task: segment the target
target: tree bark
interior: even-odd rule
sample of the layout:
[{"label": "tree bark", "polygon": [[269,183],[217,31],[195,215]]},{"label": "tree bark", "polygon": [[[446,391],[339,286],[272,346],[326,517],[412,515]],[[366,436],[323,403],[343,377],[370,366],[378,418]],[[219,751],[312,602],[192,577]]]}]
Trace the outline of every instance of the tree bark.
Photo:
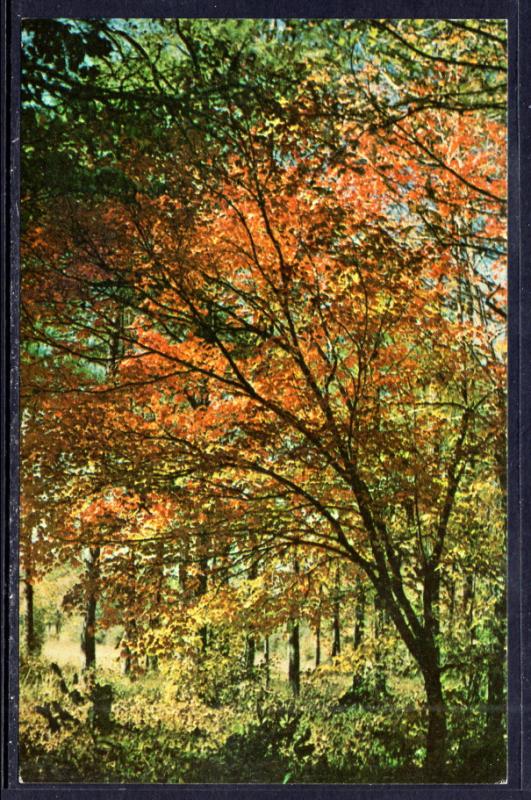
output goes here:
[{"label": "tree bark", "polygon": [[152,672],[157,672],[159,663],[158,661],[158,657],[156,654],[150,655],[149,653],[146,657],[146,670]]},{"label": "tree bark", "polygon": [[455,610],[456,588],[455,581],[451,576],[448,580],[448,593],[449,597],[448,604],[449,608],[448,613],[448,627],[449,635],[452,637],[453,633]]},{"label": "tree bark", "polygon": [[426,753],[425,768],[426,780],[430,782],[443,780],[445,776],[446,748],[446,736],[447,732],[446,711],[441,682],[440,670],[437,664],[434,663],[425,667],[423,674],[428,706],[428,726],[426,740]]},{"label": "tree bark", "polygon": [[25,642],[26,652],[28,656],[34,655],[37,651],[37,641],[35,632],[34,609],[34,590],[30,579],[26,578],[24,584],[25,606]]},{"label": "tree bark", "polygon": [[96,631],[97,589],[97,584],[99,573],[99,563],[100,547],[90,547],[85,561],[87,573],[87,587],[86,604],[82,635],[82,648],[84,655],[84,669],[87,670],[94,668],[96,664],[96,641],[95,637]]},{"label": "tree bark", "polygon": [[127,641],[125,633],[120,646],[121,670],[121,674],[124,676],[129,676],[131,672],[131,652]]},{"label": "tree bark", "polygon": [[[150,617],[150,629],[157,630],[160,624],[160,609],[162,601],[162,597],[164,581],[164,541],[161,540],[156,543],[156,562],[155,566],[156,576],[156,589],[154,599],[154,612]],[[159,665],[159,658],[157,654],[149,653],[146,656],[146,671],[157,672]]]},{"label": "tree bark", "polygon": [[54,624],[55,634],[56,638],[58,638],[60,634],[62,625],[62,618],[59,609],[57,609],[54,616]]},{"label": "tree bark", "polygon": [[337,563],[335,575],[335,582],[333,600],[333,621],[332,625],[333,633],[333,638],[331,656],[333,658],[339,655],[341,651],[340,611],[340,567]]},{"label": "tree bark", "polygon": [[265,688],[269,690],[270,684],[270,640],[268,634],[264,638],[264,658],[265,680]]},{"label": "tree bark", "polygon": [[91,594],[87,601],[85,613],[83,632],[83,648],[85,662],[83,667],[87,670],[93,668],[96,662],[96,642],[95,637],[96,615],[97,602],[95,595]]},{"label": "tree bark", "polygon": [[182,550],[178,567],[178,575],[179,587],[182,594],[185,595],[188,589],[188,570],[189,548],[188,540],[185,539],[181,545]]},{"label": "tree bark", "polygon": [[315,668],[319,667],[321,662],[321,616],[320,611],[317,618],[315,633]]},{"label": "tree bark", "polygon": [[249,635],[246,637],[245,656],[245,670],[248,677],[252,677],[254,670],[255,665],[256,643],[254,636]]},{"label": "tree bark", "polygon": [[291,690],[294,696],[298,696],[300,691],[300,644],[299,625],[298,621],[291,618],[288,622],[288,679]]},{"label": "tree bark", "polygon": [[[255,665],[256,645],[256,638],[250,633],[246,636],[245,659],[245,670],[248,677],[252,677]],[[258,574],[258,561],[254,560],[251,564],[248,573],[249,580],[254,580]]]},{"label": "tree bark", "polygon": [[340,620],[340,611],[339,600],[334,601],[333,614],[333,639],[331,655],[333,659],[341,653],[341,643]]},{"label": "tree bark", "polygon": [[424,643],[421,647],[421,664],[426,692],[428,711],[428,727],[426,739],[426,758],[425,765],[426,779],[430,781],[444,780],[446,761],[446,745],[447,731],[446,710],[441,679],[439,646],[438,642],[440,631],[439,609],[440,595],[440,574],[431,564],[424,576],[423,598],[424,614]]}]

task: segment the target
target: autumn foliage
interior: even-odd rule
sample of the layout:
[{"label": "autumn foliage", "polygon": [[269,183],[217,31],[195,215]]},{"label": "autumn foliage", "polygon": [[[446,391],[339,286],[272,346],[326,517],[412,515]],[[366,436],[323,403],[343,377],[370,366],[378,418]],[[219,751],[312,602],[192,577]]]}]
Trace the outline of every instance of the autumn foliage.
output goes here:
[{"label": "autumn foliage", "polygon": [[[83,645],[87,667],[97,667],[95,631],[122,626],[121,658],[129,675],[148,669],[183,670],[176,682],[212,707],[242,705],[239,686],[272,691],[268,642],[285,629],[289,640],[289,684],[296,697],[293,728],[280,748],[298,776],[398,775],[412,757],[428,780],[449,780],[484,740],[503,773],[505,404],[505,155],[503,26],[495,22],[365,21],[170,21],[53,24],[47,45],[37,24],[28,29],[26,44],[27,121],[22,290],[22,562],[30,604],[40,579],[67,562],[76,578],[64,609],[84,614]],[[417,687],[417,750],[395,754],[384,711],[381,756],[361,746],[342,762],[336,751],[365,739],[362,709],[406,702],[408,681]],[[340,702],[362,715],[339,735],[336,717],[322,717],[327,739],[321,741],[304,714],[333,706],[329,669],[350,687]],[[319,643],[331,624],[333,662],[317,649],[312,674],[300,681],[300,626]],[[31,170],[53,148],[43,166],[55,183],[46,189]],[[475,708],[475,732],[461,735],[462,708]],[[279,718],[258,712],[260,725],[277,730]],[[91,74],[87,79],[79,52],[88,52]],[[353,760],[367,771],[343,772]],[[36,643],[27,627],[27,650]]]}]

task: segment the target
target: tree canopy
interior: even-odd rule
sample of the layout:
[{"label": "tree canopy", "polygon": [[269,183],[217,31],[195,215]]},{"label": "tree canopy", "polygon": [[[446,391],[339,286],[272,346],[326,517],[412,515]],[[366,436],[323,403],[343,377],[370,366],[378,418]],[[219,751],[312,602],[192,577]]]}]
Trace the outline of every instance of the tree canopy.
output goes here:
[{"label": "tree canopy", "polygon": [[[444,780],[455,754],[447,711],[454,681],[481,663],[494,707],[484,724],[501,754],[503,684],[491,671],[503,652],[505,446],[506,202],[505,138],[506,40],[503,22],[486,20],[28,20],[23,37],[22,490],[22,558],[28,586],[64,560],[81,576],[71,600],[88,613],[85,643],[99,626],[122,623],[128,651],[170,660],[179,648],[219,654],[219,628],[244,629],[253,667],[255,639],[302,620],[315,627],[324,602],[338,632],[340,607],[359,615],[359,585],[372,595],[388,622],[375,639],[395,641],[426,692],[425,767],[427,779]],[[483,621],[472,619],[471,591]],[[460,625],[455,597],[463,592]]]}]

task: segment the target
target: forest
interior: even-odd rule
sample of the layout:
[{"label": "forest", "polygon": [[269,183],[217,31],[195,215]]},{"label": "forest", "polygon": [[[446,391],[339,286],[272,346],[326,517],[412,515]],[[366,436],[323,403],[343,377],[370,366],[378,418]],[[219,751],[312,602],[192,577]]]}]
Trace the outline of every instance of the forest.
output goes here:
[{"label": "forest", "polygon": [[474,783],[504,781],[506,773],[506,28],[504,20],[348,19],[111,19],[25,19],[22,34],[20,375],[20,777],[26,782],[153,783]]}]

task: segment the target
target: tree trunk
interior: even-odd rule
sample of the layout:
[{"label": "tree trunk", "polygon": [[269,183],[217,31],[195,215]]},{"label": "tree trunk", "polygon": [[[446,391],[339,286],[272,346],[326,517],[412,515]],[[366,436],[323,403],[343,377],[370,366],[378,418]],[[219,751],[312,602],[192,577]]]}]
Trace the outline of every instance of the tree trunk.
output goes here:
[{"label": "tree trunk", "polygon": [[152,672],[158,672],[158,656],[155,654],[151,655],[149,653],[146,657],[146,670]]},{"label": "tree trunk", "polygon": [[96,662],[96,642],[95,638],[96,620],[96,611],[97,603],[95,595],[91,594],[88,598],[85,613],[83,632],[83,648],[85,663],[84,668],[88,670],[94,667]]},{"label": "tree trunk", "polygon": [[124,633],[124,636],[120,646],[121,669],[121,673],[124,677],[130,675],[131,669],[131,652]]},{"label": "tree trunk", "polygon": [[82,648],[84,655],[84,669],[88,670],[95,667],[96,661],[96,641],[95,637],[96,631],[97,589],[97,585],[99,570],[99,563],[100,547],[90,547],[85,560],[87,572],[87,589],[85,613],[83,626],[82,639]]},{"label": "tree trunk", "polygon": [[199,632],[201,643],[201,647],[203,652],[205,652],[208,646],[209,636],[209,629],[208,625],[204,625],[200,628]]},{"label": "tree trunk", "polygon": [[385,606],[380,596],[376,593],[374,601],[374,632],[376,644],[375,649],[375,687],[378,694],[386,694],[387,690],[385,665],[383,659],[382,649],[379,643],[384,640],[385,634],[386,619],[385,612]]},{"label": "tree trunk", "polygon": [[189,547],[188,540],[185,539],[182,543],[181,548],[180,560],[178,566],[178,575],[179,587],[182,594],[185,595],[188,589],[188,571]]},{"label": "tree trunk", "polygon": [[[468,573],[465,578],[462,597],[462,610],[466,623],[469,634],[469,641],[471,650],[475,643],[476,631],[477,623],[474,622],[475,592],[475,575],[472,573]],[[475,705],[480,702],[481,684],[484,674],[472,664],[471,664],[465,674],[465,684],[467,700],[470,705]]]},{"label": "tree trunk", "polygon": [[[256,649],[256,641],[254,636],[250,633],[248,633],[246,638],[245,655],[245,670],[248,677],[252,677],[254,672]],[[256,579],[258,574],[258,561],[254,560],[249,567],[248,576],[250,580]]]},{"label": "tree trunk", "polygon": [[[428,782],[437,782],[444,781],[446,777],[446,743],[447,733],[446,710],[441,678],[439,643],[439,607],[440,575],[432,563],[424,572],[423,601],[423,625],[415,621],[409,606],[409,620],[413,622],[413,632],[406,626],[394,593],[389,585],[381,584],[373,580],[379,598],[375,606],[383,606],[386,610],[419,668],[424,682],[428,715],[428,722],[426,736],[426,755],[424,765],[425,776]],[[384,619],[375,620],[375,629],[383,625]],[[404,608],[408,608],[406,599],[401,597],[401,603]]]},{"label": "tree trunk", "polygon": [[265,688],[269,690],[270,684],[270,642],[268,634],[264,638],[264,658],[265,680]]},{"label": "tree trunk", "polygon": [[[156,560],[155,564],[156,582],[156,589],[154,599],[154,612],[150,617],[150,628],[155,631],[159,628],[160,622],[160,609],[162,601],[162,597],[164,581],[164,541],[161,540],[156,543]],[[145,662],[146,666],[146,671],[157,672],[159,665],[159,658],[157,654],[147,653]]]},{"label": "tree trunk", "polygon": [[315,668],[319,667],[321,662],[321,616],[319,611],[316,625],[315,636]]},{"label": "tree trunk", "polygon": [[26,579],[24,583],[25,607],[25,642],[26,652],[28,656],[34,655],[37,651],[37,641],[35,632],[34,613],[34,590],[30,579]]},{"label": "tree trunk", "polygon": [[[203,554],[199,560],[200,573],[199,571],[198,582],[195,594],[196,598],[200,598],[206,594],[208,589],[208,556]],[[199,633],[203,652],[207,650],[209,635],[209,626],[205,624],[200,628]],[[204,544],[207,546],[208,542]]]},{"label": "tree trunk", "polygon": [[358,578],[357,581],[357,594],[355,610],[355,619],[353,639],[353,646],[356,650],[360,645],[363,639],[365,623],[365,588],[362,581]]},{"label": "tree trunk", "polygon": [[339,655],[341,651],[340,620],[340,569],[339,562],[336,566],[335,579],[335,583],[333,599],[333,639],[331,655],[333,658]]},{"label": "tree trunk", "polygon": [[424,620],[425,629],[424,636],[425,640],[421,648],[421,667],[425,685],[428,709],[428,726],[426,740],[426,751],[425,772],[427,781],[441,781],[445,778],[446,755],[446,736],[447,732],[446,711],[441,680],[440,657],[438,642],[440,631],[439,609],[440,595],[440,574],[432,567],[425,572],[423,592]]},{"label": "tree trunk", "polygon": [[127,586],[124,614],[124,631],[121,648],[122,664],[122,674],[128,676],[133,680],[137,677],[138,671],[138,654],[136,650],[137,639],[136,628],[136,600],[137,586],[136,579],[137,575],[135,553],[134,548],[129,548],[127,567],[128,573],[131,579]]},{"label": "tree trunk", "polygon": [[252,677],[254,670],[255,664],[256,642],[254,636],[249,635],[246,637],[245,656],[245,670],[248,677]]},{"label": "tree trunk", "polygon": [[463,589],[463,597],[462,601],[463,605],[463,613],[467,619],[467,623],[470,628],[472,639],[473,637],[473,630],[472,626],[475,595],[475,583],[473,574],[469,573],[466,577]]},{"label": "tree trunk", "polygon": [[298,621],[291,618],[288,622],[288,679],[291,690],[294,696],[298,696],[300,689],[300,646],[299,625]]},{"label": "tree trunk", "polygon": [[454,620],[455,610],[456,588],[455,581],[451,576],[448,581],[448,591],[449,599],[448,603],[449,607],[448,614],[448,627],[450,638],[453,634]]},{"label": "tree trunk", "polygon": [[428,726],[426,740],[426,748],[425,773],[427,782],[434,782],[443,780],[445,776],[446,746],[446,736],[447,730],[446,713],[439,668],[436,663],[424,669],[423,674],[428,706]]},{"label": "tree trunk", "polygon": [[333,612],[333,639],[331,655],[333,659],[341,653],[340,621],[340,607],[339,602],[337,599],[334,603]]}]

